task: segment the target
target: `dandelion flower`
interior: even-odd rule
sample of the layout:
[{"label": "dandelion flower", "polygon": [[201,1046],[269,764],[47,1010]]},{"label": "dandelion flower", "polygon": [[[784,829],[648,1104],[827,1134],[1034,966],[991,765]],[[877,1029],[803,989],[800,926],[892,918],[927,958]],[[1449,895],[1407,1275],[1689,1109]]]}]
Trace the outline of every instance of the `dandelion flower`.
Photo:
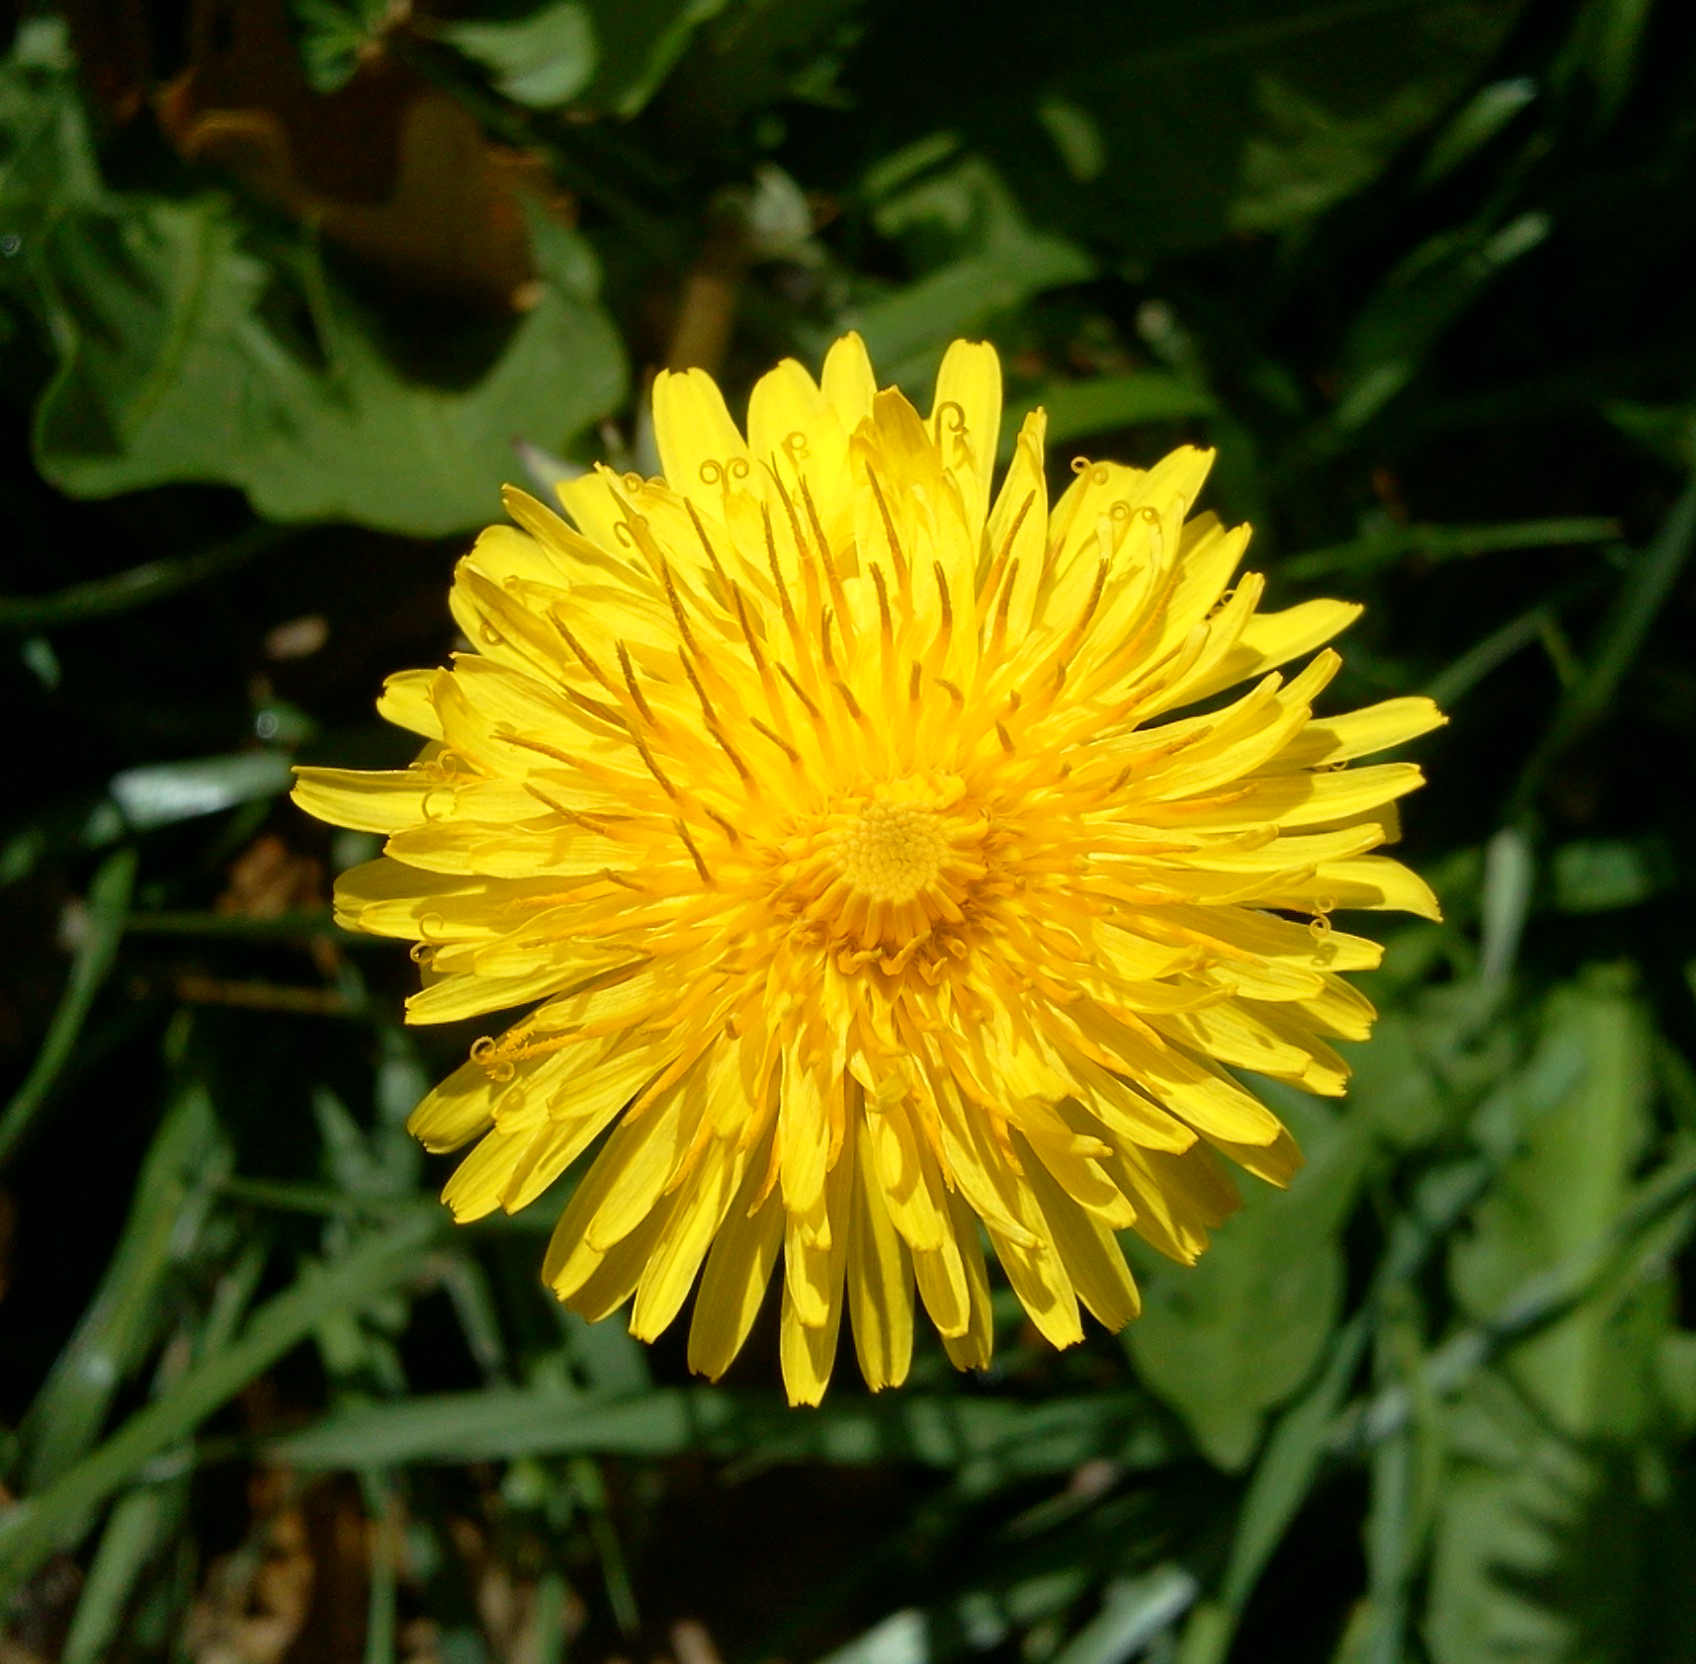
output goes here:
[{"label": "dandelion flower", "polygon": [[633,1300],[632,1332],[650,1340],[673,1322],[696,1283],[689,1362],[716,1379],[741,1348],[781,1256],[781,1363],[791,1401],[817,1403],[828,1384],[845,1309],[863,1376],[874,1390],[905,1379],[920,1301],[957,1367],[986,1365],[992,1344],[987,1244],[1037,1330],[1058,1347],[1081,1339],[1080,1306],[1116,1330],[1140,1304],[1115,1233],[1131,1229],[1173,1259],[1191,1263],[1239,1200],[1223,1160],[1282,1184],[1301,1162],[1292,1138],[1232,1070],[1339,1095],[1348,1071],[1330,1042],[1365,1038],[1373,1011],[1339,974],[1376,965],[1379,946],[1331,927],[1334,909],[1437,910],[1425,884],[1374,849],[1395,834],[1394,802],[1422,778],[1411,763],[1346,766],[1440,723],[1430,701],[1403,697],[1335,718],[1312,714],[1340,659],[1323,647],[1359,610],[1327,599],[1261,614],[1259,576],[1233,578],[1249,533],[1190,512],[1211,455],[1183,447],[1149,470],[1085,460],[1051,505],[1040,410],[1025,420],[999,491],[991,491],[1002,395],[994,350],[960,341],[945,356],[930,418],[876,382],[862,342],[850,334],[830,350],[820,382],[786,361],[754,387],[744,437],[706,373],[660,375],[652,397],[663,479],[601,470],[559,488],[568,522],[521,492],[457,567],[451,609],[473,650],[387,682],[379,710],[426,741],[417,762],[398,773],[301,769],[295,799],[322,819],[386,835],[384,854],[340,879],[336,913],[347,927],[413,940],[425,982],[407,1012],[419,1024],[529,1008],[420,1103],[410,1126],[434,1152],[478,1142],[444,1190],[457,1219],[526,1207],[606,1134],[558,1222],[542,1274],[565,1303],[595,1320]]}]

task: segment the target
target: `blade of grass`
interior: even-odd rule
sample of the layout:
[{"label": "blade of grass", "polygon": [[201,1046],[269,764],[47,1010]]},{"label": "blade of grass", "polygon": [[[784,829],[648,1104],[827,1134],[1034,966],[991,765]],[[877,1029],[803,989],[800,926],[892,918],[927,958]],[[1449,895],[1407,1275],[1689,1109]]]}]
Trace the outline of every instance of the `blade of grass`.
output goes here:
[{"label": "blade of grass", "polygon": [[160,1289],[172,1263],[182,1256],[196,1232],[224,1163],[222,1142],[207,1091],[197,1082],[185,1086],[167,1112],[143,1162],[129,1219],[95,1296],[30,1407],[21,1426],[23,1490],[34,1493],[51,1484],[84,1455],[97,1438],[117,1391],[134,1375],[160,1336]]},{"label": "blade of grass", "polygon": [[936,1395],[831,1402],[806,1418],[796,1418],[764,1395],[704,1387],[666,1388],[614,1402],[556,1389],[504,1389],[416,1397],[406,1402],[350,1410],[264,1446],[268,1457],[304,1468],[351,1468],[371,1464],[462,1462],[525,1455],[591,1453],[662,1456],[695,1449],[718,1455],[757,1454],[767,1461],[808,1460],[850,1465],[897,1459],[945,1469],[984,1460],[1000,1462],[1007,1476],[1067,1471],[1086,1458],[1105,1455],[1139,1468],[1154,1465],[1170,1454],[1166,1440],[1147,1416],[1139,1395],[1115,1393],[1055,1399],[1027,1407],[1007,1400]]},{"label": "blade of grass", "polygon": [[1529,909],[1535,866],[1529,838],[1517,827],[1506,827],[1496,833],[1487,845],[1483,897],[1479,982],[1485,995],[1500,989],[1512,971]]},{"label": "blade of grass", "polygon": [[116,1434],[40,1494],[25,1497],[0,1516],[0,1589],[13,1587],[83,1531],[91,1514],[154,1458],[191,1437],[205,1419],[307,1336],[328,1312],[361,1305],[408,1279],[439,1227],[435,1219],[419,1214],[404,1218],[350,1250],[335,1263],[312,1268],[258,1310],[232,1345],[195,1363],[163,1397],[131,1417]]},{"label": "blade of grass", "polygon": [[37,596],[0,597],[0,631],[32,633],[117,615],[177,593],[235,569],[298,534],[299,528],[260,522],[229,538],[194,553],[151,561],[124,571]]},{"label": "blade of grass", "polygon": [[1653,537],[1635,557],[1601,625],[1585,671],[1564,695],[1551,727],[1526,764],[1513,794],[1508,819],[1516,819],[1527,812],[1560,756],[1604,715],[1639,653],[1653,623],[1669,597],[1696,541],[1696,477],[1694,473]]},{"label": "blade of grass", "polygon": [[537,1580],[530,1628],[532,1664],[565,1664],[567,1653],[567,1637],[569,1617],[570,1588],[564,1576],[556,1570],[546,1570]]},{"label": "blade of grass", "polygon": [[306,942],[326,938],[342,949],[383,945],[383,939],[346,931],[334,923],[328,911],[299,911],[266,918],[188,910],[136,910],[131,913],[127,928],[132,935],[203,938],[208,940]]},{"label": "blade of grass", "polygon": [[1053,1664],[1122,1664],[1182,1617],[1195,1599],[1200,1587],[1194,1575],[1178,1564],[1165,1564],[1136,1579],[1109,1586],[1100,1611],[1054,1656]]},{"label": "blade of grass", "polygon": [[[1531,1278],[1490,1318],[1460,1330],[1431,1355],[1422,1372],[1420,1388],[1439,1398],[1455,1395],[1484,1368],[1512,1349],[1566,1317],[1607,1286],[1627,1267],[1647,1236],[1696,1195],[1696,1151],[1689,1151],[1667,1164],[1647,1183],[1605,1236],[1587,1250]],[[1405,1385],[1382,1389],[1367,1405],[1340,1421],[1333,1444],[1372,1445],[1399,1432],[1415,1412],[1414,1392]]]},{"label": "blade of grass", "polygon": [[14,1153],[52,1092],[71,1056],[94,1000],[111,967],[125,925],[137,868],[137,851],[126,847],[111,854],[96,872],[88,893],[85,932],[74,957],[66,988],[33,1065],[0,1118],[0,1167]]},{"label": "blade of grass", "polygon": [[641,1616],[628,1566],[600,1466],[588,1456],[574,1456],[567,1465],[575,1497],[588,1518],[590,1536],[600,1565],[608,1602],[622,1635],[633,1639],[641,1628]]},{"label": "blade of grass", "polygon": [[1372,1315],[1365,1308],[1338,1331],[1323,1369],[1303,1394],[1278,1418],[1246,1493],[1219,1593],[1198,1604],[1185,1626],[1177,1664],[1224,1664],[1249,1598],[1265,1568],[1306,1499],[1327,1451],[1328,1435],[1362,1359],[1372,1332]]},{"label": "blade of grass", "polygon": [[1171,374],[1154,371],[1139,371],[1050,384],[1008,408],[1003,418],[1000,461],[1010,461],[1023,420],[1034,408],[1043,408],[1048,416],[1047,442],[1055,445],[1148,422],[1217,414],[1217,401],[1204,389]]},{"label": "blade of grass", "polygon": [[369,1583],[364,1664],[393,1664],[397,1656],[398,1570],[405,1548],[399,1498],[388,1476],[372,1470],[360,1477],[367,1513]]},{"label": "blade of grass", "polygon": [[[231,1199],[270,1209],[321,1216],[366,1215],[380,1219],[410,1214],[440,1220],[447,1217],[438,1201],[415,1195],[350,1195],[331,1186],[235,1177],[220,1180],[220,1187]],[[485,1234],[551,1232],[556,1226],[560,1205],[569,1191],[559,1191],[544,1198],[513,1215],[499,1212],[459,1227],[462,1233]]]},{"label": "blade of grass", "polygon": [[[1305,1501],[1324,1459],[1338,1448],[1344,1397],[1383,1315],[1499,1175],[1518,1144],[1515,1138],[1489,1145],[1481,1125],[1494,1110],[1493,1100],[1475,1118],[1475,1134],[1485,1146],[1483,1153],[1459,1158],[1427,1173],[1394,1225],[1363,1307],[1334,1335],[1325,1364],[1306,1391],[1279,1417],[1250,1482],[1218,1593],[1197,1605],[1185,1629],[1178,1664],[1223,1664],[1258,1580]],[[1561,1097],[1570,1081],[1568,1070],[1550,1067],[1526,1089],[1538,1100],[1523,1111],[1531,1115]]]},{"label": "blade of grass", "polygon": [[1497,628],[1465,652],[1429,683],[1423,691],[1444,709],[1450,711],[1483,680],[1524,648],[1540,640],[1548,619],[1557,615],[1559,609],[1598,590],[1601,580],[1592,578],[1566,587]]},{"label": "blade of grass", "polygon": [[1389,526],[1374,534],[1279,560],[1273,569],[1277,579],[1304,582],[1342,572],[1354,574],[1370,571],[1412,557],[1434,564],[1499,552],[1612,542],[1620,537],[1620,526],[1615,520],[1594,518],[1563,518],[1538,521],[1494,524]]},{"label": "blade of grass", "polygon": [[111,1512],[85,1583],[61,1657],[61,1664],[99,1664],[111,1655],[133,1589],[160,1547],[176,1529],[189,1496],[186,1476],[157,1484],[138,1487],[122,1497]]},{"label": "blade of grass", "polygon": [[[1422,1414],[1372,1452],[1371,1498],[1365,1535],[1368,1565],[1368,1595],[1354,1657],[1362,1664],[1402,1664],[1412,1608],[1412,1588],[1423,1555],[1429,1512],[1420,1475],[1428,1468],[1431,1439],[1430,1395],[1422,1392],[1417,1398]],[[1416,1382],[1421,1378],[1423,1338],[1415,1301],[1406,1286],[1398,1286],[1386,1301],[1387,1310],[1377,1338],[1377,1377],[1383,1382]]]}]

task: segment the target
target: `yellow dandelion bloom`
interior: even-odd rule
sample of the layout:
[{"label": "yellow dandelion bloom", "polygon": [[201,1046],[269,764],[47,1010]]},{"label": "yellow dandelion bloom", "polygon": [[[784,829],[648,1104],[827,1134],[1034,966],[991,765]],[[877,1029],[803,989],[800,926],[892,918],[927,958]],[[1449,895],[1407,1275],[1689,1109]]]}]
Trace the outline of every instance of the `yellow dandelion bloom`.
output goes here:
[{"label": "yellow dandelion bloom", "polygon": [[1081,1338],[1080,1305],[1113,1330],[1137,1315],[1139,1298],[1115,1234],[1130,1228],[1173,1259],[1192,1263],[1238,1198],[1221,1156],[1277,1184],[1301,1161],[1283,1126],[1229,1071],[1246,1068],[1317,1093],[1340,1094],[1348,1071],[1330,1041],[1365,1038],[1373,1010],[1338,974],[1376,965],[1380,948],[1330,926],[1335,909],[1437,910],[1426,885],[1374,849],[1395,834],[1394,802],[1422,778],[1411,763],[1346,766],[1443,720],[1424,698],[1316,719],[1312,705],[1340,664],[1327,649],[1286,679],[1275,668],[1319,650],[1358,610],[1331,600],[1260,614],[1261,578],[1234,576],[1249,533],[1190,512],[1211,456],[1183,447],[1149,470],[1085,461],[1050,504],[1041,411],[1025,420],[999,492],[991,490],[1001,411],[1000,365],[988,345],[956,342],[944,360],[928,420],[896,390],[878,390],[863,344],[850,334],[831,348],[820,383],[786,361],[754,387],[744,437],[706,373],[661,375],[652,394],[663,479],[598,471],[559,489],[569,523],[521,492],[458,566],[451,608],[473,650],[386,683],[381,713],[426,741],[417,762],[398,773],[301,769],[295,799],[322,819],[387,835],[384,855],[339,880],[336,913],[347,927],[413,940],[426,984],[407,1009],[419,1024],[531,1008],[423,1100],[410,1126],[436,1152],[478,1141],[444,1191],[459,1220],[528,1205],[605,1133],[554,1232],[543,1275],[562,1300],[594,1320],[634,1299],[631,1330],[650,1340],[672,1323],[696,1282],[689,1362],[716,1379],[741,1348],[782,1255],[781,1365],[791,1401],[817,1403],[827,1385],[846,1308],[861,1369],[873,1389],[904,1380],[920,1301],[958,1367],[986,1365],[993,1345],[986,1242],[1038,1330],[1058,1347]]}]

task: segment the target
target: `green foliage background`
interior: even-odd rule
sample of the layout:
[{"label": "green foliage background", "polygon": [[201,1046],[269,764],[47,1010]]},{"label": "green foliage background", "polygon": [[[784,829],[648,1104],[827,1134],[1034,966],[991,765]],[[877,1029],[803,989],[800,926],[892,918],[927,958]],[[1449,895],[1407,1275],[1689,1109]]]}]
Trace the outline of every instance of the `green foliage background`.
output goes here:
[{"label": "green foliage background", "polygon": [[[489,308],[350,250],[335,224],[169,142],[165,86],[242,7],[131,3],[0,21],[0,546],[8,788],[0,837],[0,1028],[13,1094],[0,1114],[0,1578],[12,1659],[549,1660],[701,1655],[699,1622],[726,1662],[1122,1664],[1122,1660],[1663,1664],[1696,1659],[1696,932],[1696,587],[1696,20],[1674,0],[976,0],[513,0],[463,7],[292,0],[287,67],[310,117],[391,70],[451,101],[503,154],[528,156],[523,305]],[[1421,752],[1433,782],[1408,808],[1406,852],[1443,894],[1446,922],[1398,926],[1371,991],[1384,1016],[1340,1108],[1266,1086],[1310,1156],[1288,1193],[1256,1190],[1195,1271],[1138,1256],[1148,1312],[1128,1333],[1054,1356],[1003,1305],[995,1370],[958,1379],[932,1343],[906,1389],[872,1398],[844,1368],[819,1412],[783,1408],[768,1334],[718,1388],[689,1379],[680,1353],[556,1311],[534,1274],[558,1201],[455,1232],[403,1119],[469,1038],[399,1028],[405,956],[331,930],[321,880],[368,850],[306,823],[282,800],[292,760],[398,764],[406,750],[370,713],[381,675],[448,651],[447,574],[502,483],[602,459],[652,468],[639,397],[646,372],[700,340],[734,397],[784,353],[809,362],[847,326],[917,396],[953,335],[995,339],[1015,406],[1046,405],[1058,446],[1145,462],[1182,438],[1219,447],[1210,506],[1253,523],[1276,603],[1332,592],[1368,601],[1337,704],[1426,690],[1455,717]],[[241,885],[266,859],[290,882],[261,905]],[[306,1564],[292,1608],[272,1584]]]}]

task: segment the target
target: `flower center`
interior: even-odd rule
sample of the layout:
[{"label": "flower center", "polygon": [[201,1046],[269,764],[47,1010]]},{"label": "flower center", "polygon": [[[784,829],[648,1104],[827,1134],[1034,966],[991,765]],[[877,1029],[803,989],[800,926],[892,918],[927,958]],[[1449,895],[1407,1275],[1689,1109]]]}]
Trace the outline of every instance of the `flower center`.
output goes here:
[{"label": "flower center", "polygon": [[871,801],[840,828],[838,847],[841,877],[870,900],[895,903],[908,901],[935,883],[948,849],[940,817],[935,810],[915,803]]},{"label": "flower center", "polygon": [[932,958],[956,951],[947,944],[969,925],[975,889],[986,876],[987,820],[966,798],[965,784],[955,776],[926,775],[876,783],[868,792],[844,798],[812,824],[798,829],[782,850],[781,889],[784,907],[801,916],[823,945],[831,945],[845,970],[876,962],[892,973],[906,967],[915,953]]}]

